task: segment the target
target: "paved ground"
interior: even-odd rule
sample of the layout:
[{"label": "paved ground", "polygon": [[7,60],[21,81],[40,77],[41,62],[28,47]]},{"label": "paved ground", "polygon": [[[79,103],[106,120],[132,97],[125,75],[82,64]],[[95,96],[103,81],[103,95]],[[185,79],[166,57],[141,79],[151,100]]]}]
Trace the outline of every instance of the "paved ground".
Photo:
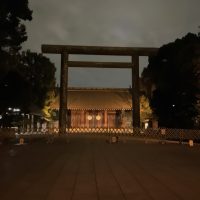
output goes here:
[{"label": "paved ground", "polygon": [[117,144],[109,144],[104,137],[72,136],[68,141],[65,139],[56,141],[52,144],[48,144],[44,141],[33,142],[23,146],[9,145],[0,145],[0,200],[7,200],[80,200],[154,200],[179,200],[183,199],[192,200],[200,200],[200,146],[189,147],[185,145],[171,144],[147,143],[143,141],[126,140]]}]

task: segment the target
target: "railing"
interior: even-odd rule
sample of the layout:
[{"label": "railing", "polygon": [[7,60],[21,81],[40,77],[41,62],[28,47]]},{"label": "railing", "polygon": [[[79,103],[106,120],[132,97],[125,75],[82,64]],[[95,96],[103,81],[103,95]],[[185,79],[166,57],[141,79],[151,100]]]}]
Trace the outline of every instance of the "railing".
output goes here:
[{"label": "railing", "polygon": [[[168,140],[177,141],[181,143],[185,141],[194,140],[192,141],[200,143],[200,130],[175,129],[163,128],[154,129],[150,128],[146,129],[138,128],[67,128],[66,130],[66,134],[73,135],[77,134],[88,135],[97,135],[118,136],[129,136],[133,138],[154,139],[164,140],[166,141]],[[18,130],[12,129],[0,129],[0,142],[21,136],[28,137],[35,136],[37,135],[38,137],[45,136],[54,135],[54,136],[58,135],[59,131],[58,129],[54,128],[52,129],[38,129],[34,131],[28,131],[19,133]]]},{"label": "railing", "polygon": [[131,128],[67,128],[66,131],[68,133],[84,133],[82,134],[86,133],[93,134],[95,133],[100,134],[113,134],[128,135],[132,135],[133,133],[133,129]]}]

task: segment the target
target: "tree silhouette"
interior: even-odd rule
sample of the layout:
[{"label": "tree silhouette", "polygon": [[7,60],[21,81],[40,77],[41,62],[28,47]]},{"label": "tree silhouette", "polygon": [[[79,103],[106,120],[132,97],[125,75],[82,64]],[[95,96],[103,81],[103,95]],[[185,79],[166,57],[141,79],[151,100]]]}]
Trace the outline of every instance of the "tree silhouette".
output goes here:
[{"label": "tree silhouette", "polygon": [[142,75],[145,80],[155,85],[155,89],[152,95],[151,104],[154,112],[158,117],[160,126],[170,127],[177,128],[190,128],[194,127],[194,120],[198,114],[199,111],[196,106],[199,98],[200,90],[200,86],[199,82],[200,78],[200,36],[190,33],[188,33],[184,38],[175,40],[175,42],[170,43],[161,47],[156,57],[152,57],[149,61],[148,67],[144,70]]},{"label": "tree silhouette", "polygon": [[6,50],[8,51],[13,50],[17,50],[21,48],[20,44],[27,40],[26,29],[24,24],[22,24],[22,21],[27,20],[32,20],[32,12],[28,7],[28,0],[1,0],[0,3],[0,50]]},{"label": "tree silhouette", "polygon": [[26,20],[31,20],[32,18],[32,12],[28,7],[28,0],[1,0],[0,3],[0,80],[4,78],[10,70],[12,71],[17,65],[16,59],[16,55],[21,46],[22,43],[27,40],[26,30],[24,25],[22,22]]}]

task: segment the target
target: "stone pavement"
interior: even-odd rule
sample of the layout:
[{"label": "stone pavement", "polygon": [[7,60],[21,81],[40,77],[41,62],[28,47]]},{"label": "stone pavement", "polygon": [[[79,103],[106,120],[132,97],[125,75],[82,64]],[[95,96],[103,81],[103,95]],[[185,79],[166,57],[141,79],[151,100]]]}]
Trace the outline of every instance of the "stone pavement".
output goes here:
[{"label": "stone pavement", "polygon": [[187,200],[200,200],[200,146],[190,147],[186,145],[170,144],[148,143],[127,139],[116,144],[110,144],[106,142],[106,137],[80,136],[68,136],[68,139],[58,139],[52,144],[48,144],[42,140],[19,146],[13,145],[0,145],[0,200],[100,200]]}]

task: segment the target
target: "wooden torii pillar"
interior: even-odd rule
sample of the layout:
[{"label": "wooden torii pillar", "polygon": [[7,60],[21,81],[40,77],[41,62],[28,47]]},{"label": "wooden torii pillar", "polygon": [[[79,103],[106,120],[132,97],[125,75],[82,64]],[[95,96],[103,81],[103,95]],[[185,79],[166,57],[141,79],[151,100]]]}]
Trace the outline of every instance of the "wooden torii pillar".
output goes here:
[{"label": "wooden torii pillar", "polygon": [[[61,55],[61,64],[60,87],[60,99],[59,122],[59,133],[62,134],[66,133],[67,111],[67,99],[68,91],[67,93],[68,85],[68,68],[71,67],[104,68],[130,68],[132,71],[132,118],[133,122],[132,123],[133,127],[140,127],[140,113],[139,94],[140,90],[139,89],[139,56],[153,56],[157,54],[158,48],[139,47],[116,47],[94,46],[85,46],[63,45],[42,45],[42,53],[59,54]],[[95,55],[104,55],[127,56],[132,56],[132,62],[101,62],[69,61],[68,58],[69,54]]]},{"label": "wooden torii pillar", "polygon": [[133,55],[132,58],[132,89],[132,119],[133,127],[140,127],[140,102],[139,98],[140,96],[139,79],[139,56],[137,55]]},{"label": "wooden torii pillar", "polygon": [[60,81],[60,97],[59,120],[59,133],[63,134],[64,133],[66,132],[67,113],[67,99],[68,81],[68,67],[67,63],[68,59],[68,54],[65,52],[64,51],[61,55],[61,64]]}]

